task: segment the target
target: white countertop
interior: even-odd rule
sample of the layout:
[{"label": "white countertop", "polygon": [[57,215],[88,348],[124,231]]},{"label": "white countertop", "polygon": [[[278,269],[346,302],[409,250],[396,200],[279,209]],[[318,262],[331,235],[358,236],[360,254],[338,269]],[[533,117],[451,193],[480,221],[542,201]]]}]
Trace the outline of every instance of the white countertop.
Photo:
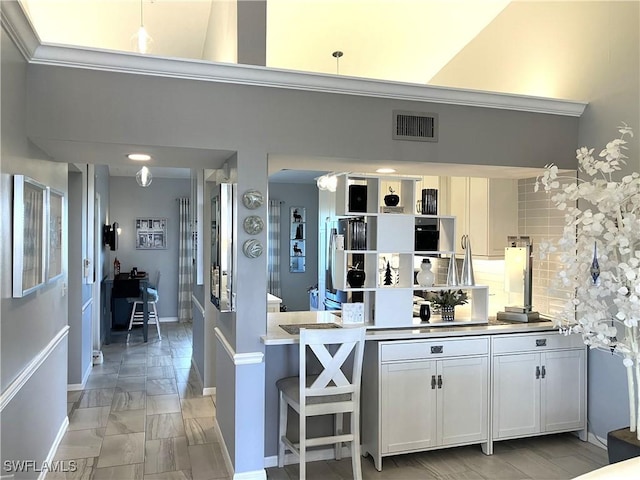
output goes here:
[{"label": "white countertop", "polygon": [[[495,322],[490,320],[489,324],[482,325],[456,326],[449,327],[439,326],[435,327],[428,324],[420,325],[413,327],[386,329],[371,327],[367,330],[366,340],[399,340],[448,337],[491,334],[523,333],[541,331],[552,331],[556,329],[551,321],[545,321],[526,323],[515,323]],[[287,324],[293,324],[334,323],[348,329],[351,325],[343,326],[340,316],[328,311],[301,311],[299,312],[275,312],[267,314],[267,333],[260,338],[265,345],[281,345],[298,343],[298,336],[287,333],[280,325]]]}]

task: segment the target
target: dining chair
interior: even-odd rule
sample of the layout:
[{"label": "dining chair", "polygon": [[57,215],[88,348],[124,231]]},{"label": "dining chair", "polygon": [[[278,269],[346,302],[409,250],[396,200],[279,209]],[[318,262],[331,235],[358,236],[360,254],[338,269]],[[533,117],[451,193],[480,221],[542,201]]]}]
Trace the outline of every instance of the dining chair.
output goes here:
[{"label": "dining chair", "polygon": [[[333,445],[335,458],[341,459],[342,443],[351,442],[351,450],[353,477],[358,480],[362,478],[360,455],[360,389],[365,337],[365,327],[351,327],[331,329],[300,329],[299,364],[299,375],[278,380],[276,384],[279,391],[279,435],[278,466],[283,467],[287,449],[299,457],[299,479],[306,479],[307,448],[325,445]],[[311,416],[335,414],[333,435],[307,438],[307,418]],[[287,435],[289,407],[299,414],[299,440],[296,444]],[[344,413],[350,413],[350,432],[343,433]],[[320,366],[320,371],[316,373],[307,372],[309,362],[314,366],[316,359]],[[306,360],[309,351],[310,360]]]},{"label": "dining chair", "polygon": [[[160,279],[160,273],[158,270],[156,277],[156,281],[153,287],[147,287],[147,294],[148,312],[149,316],[148,321],[149,324],[155,323],[159,340],[161,338],[159,317],[157,311],[157,302],[159,299],[159,295],[158,291]],[[132,305],[130,320],[128,330],[130,331],[134,325],[142,325],[144,322],[144,307],[142,298],[139,291],[137,297],[128,298]]]}]

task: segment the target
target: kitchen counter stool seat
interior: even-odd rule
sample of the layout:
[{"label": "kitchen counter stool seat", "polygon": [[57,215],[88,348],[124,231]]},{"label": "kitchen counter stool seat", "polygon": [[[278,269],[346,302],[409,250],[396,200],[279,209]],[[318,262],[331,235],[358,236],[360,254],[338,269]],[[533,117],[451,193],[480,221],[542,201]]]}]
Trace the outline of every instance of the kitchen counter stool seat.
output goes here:
[{"label": "kitchen counter stool seat", "polygon": [[[325,445],[334,445],[336,459],[340,459],[342,444],[350,441],[353,473],[354,479],[362,479],[360,452],[360,389],[365,337],[365,327],[335,329],[300,329],[299,376],[282,378],[276,382],[279,393],[279,435],[278,466],[283,468],[285,452],[288,449],[299,457],[301,480],[306,479],[306,448]],[[307,438],[306,418],[308,417],[335,414],[333,435],[319,437]],[[295,443],[287,437],[287,426],[289,407],[299,414],[299,442]],[[322,371],[316,374],[307,374],[307,348],[311,351],[322,367]],[[343,416],[346,412],[350,414],[350,433],[343,433]]]}]

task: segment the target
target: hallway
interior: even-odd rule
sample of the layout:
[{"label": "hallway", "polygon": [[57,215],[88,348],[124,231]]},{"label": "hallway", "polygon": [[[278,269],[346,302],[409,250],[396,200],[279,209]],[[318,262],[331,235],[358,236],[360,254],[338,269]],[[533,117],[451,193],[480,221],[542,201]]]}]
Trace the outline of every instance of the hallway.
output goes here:
[{"label": "hallway", "polygon": [[134,329],[127,345],[127,332],[116,332],[112,337],[112,344],[103,346],[104,364],[94,366],[84,390],[68,392],[68,405],[69,427],[56,453],[55,459],[68,461],[66,467],[71,470],[75,461],[77,472],[48,474],[46,479],[137,480],[205,480],[230,478],[225,465],[219,437],[214,426],[215,408],[215,396],[201,396],[202,387],[192,364],[192,324],[163,323],[161,327],[162,339],[159,341],[153,324],[149,330],[149,343],[143,343],[141,329]]}]

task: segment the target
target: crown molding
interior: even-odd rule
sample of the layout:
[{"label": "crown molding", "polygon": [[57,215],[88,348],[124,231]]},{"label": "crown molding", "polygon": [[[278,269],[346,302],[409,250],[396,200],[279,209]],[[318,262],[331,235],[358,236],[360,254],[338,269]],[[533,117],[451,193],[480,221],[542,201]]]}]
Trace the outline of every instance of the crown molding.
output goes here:
[{"label": "crown molding", "polygon": [[0,21],[2,28],[8,35],[15,44],[21,53],[27,61],[31,61],[37,49],[41,42],[30,21],[24,12],[20,4],[16,0],[7,1],[4,0],[0,2]]},{"label": "crown molding", "polygon": [[582,115],[587,103],[538,97],[424,85],[267,68],[258,66],[216,63],[190,59],[162,58],[126,52],[118,52],[61,45],[41,44],[28,19],[17,2],[2,2],[2,27],[8,31],[29,62],[33,64],[65,67],[213,82],[287,89],[392,99],[408,101],[468,106],[578,117]]}]

